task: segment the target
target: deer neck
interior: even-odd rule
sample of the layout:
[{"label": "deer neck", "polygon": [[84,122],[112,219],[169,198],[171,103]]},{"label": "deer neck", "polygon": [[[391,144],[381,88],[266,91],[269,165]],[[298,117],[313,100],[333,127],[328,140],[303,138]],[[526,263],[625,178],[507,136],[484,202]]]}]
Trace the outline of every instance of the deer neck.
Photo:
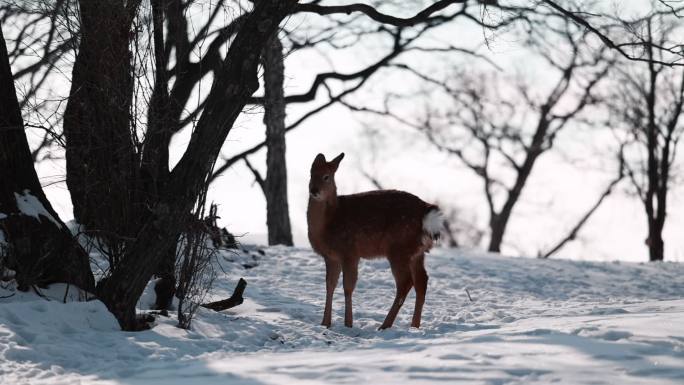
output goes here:
[{"label": "deer neck", "polygon": [[327,226],[333,218],[337,210],[338,204],[338,199],[336,194],[333,194],[325,200],[316,200],[310,197],[309,198],[307,216],[309,231],[309,237],[321,237]]}]

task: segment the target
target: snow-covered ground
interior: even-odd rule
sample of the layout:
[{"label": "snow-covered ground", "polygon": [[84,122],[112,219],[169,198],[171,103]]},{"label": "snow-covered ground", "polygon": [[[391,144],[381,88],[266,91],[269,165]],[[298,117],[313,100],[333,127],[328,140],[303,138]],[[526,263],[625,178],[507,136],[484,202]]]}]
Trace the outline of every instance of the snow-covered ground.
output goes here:
[{"label": "snow-covered ground", "polygon": [[328,384],[421,384],[425,383],[464,384],[684,384],[684,265],[675,263],[636,264],[581,262],[500,257],[453,250],[435,250],[425,259],[430,278],[422,329],[409,329],[413,305],[411,293],[392,330],[377,331],[394,297],[394,283],[385,260],[363,262],[354,299],[355,328],[349,329],[342,326],[343,296],[339,288],[335,296],[333,327],[329,330],[320,326],[324,296],[324,271],[322,259],[308,249],[276,247],[261,250],[253,247],[238,255],[222,254],[221,263],[226,272],[221,274],[210,299],[229,297],[239,276],[248,280],[245,304],[221,313],[201,309],[190,332],[175,327],[176,319],[160,317],[152,330],[135,333],[120,332],[116,322],[99,301],[63,303],[66,286],[54,285],[42,295],[0,290],[0,311],[0,384]]}]

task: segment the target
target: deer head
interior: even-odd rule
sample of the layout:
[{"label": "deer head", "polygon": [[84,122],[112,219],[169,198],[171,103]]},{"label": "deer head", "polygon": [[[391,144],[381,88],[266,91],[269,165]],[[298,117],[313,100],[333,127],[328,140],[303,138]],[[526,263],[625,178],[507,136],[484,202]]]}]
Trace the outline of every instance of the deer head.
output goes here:
[{"label": "deer head", "polygon": [[343,152],[331,161],[327,162],[324,155],[319,153],[313,162],[311,168],[311,173],[309,189],[311,199],[318,201],[326,201],[337,196],[336,186],[334,177],[340,162],[344,156]]}]

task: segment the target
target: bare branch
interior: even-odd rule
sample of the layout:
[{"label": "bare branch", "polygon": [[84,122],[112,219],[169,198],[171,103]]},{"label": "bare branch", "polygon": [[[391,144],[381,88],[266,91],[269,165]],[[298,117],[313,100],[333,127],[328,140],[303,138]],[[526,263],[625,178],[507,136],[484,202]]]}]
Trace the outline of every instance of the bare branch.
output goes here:
[{"label": "bare branch", "polygon": [[251,164],[246,156],[242,158],[244,162],[247,167],[252,173],[254,175],[255,181],[260,187],[264,192],[265,190],[265,181],[262,177],[258,170],[255,169]]},{"label": "bare branch", "polygon": [[[357,12],[361,13],[378,22],[401,27],[408,27],[442,18],[433,15],[453,4],[465,4],[468,0],[439,0],[427,7],[412,17],[406,18],[400,18],[382,13],[372,6],[360,3],[356,3],[345,5],[329,6],[325,6],[314,3],[298,4],[295,8],[295,12],[302,12],[315,13],[320,15],[343,14],[351,14]],[[481,0],[480,3],[484,5],[498,5],[498,0]]]},{"label": "bare branch", "polygon": [[580,218],[576,224],[571,228],[567,235],[555,244],[555,245],[545,252],[540,252],[540,258],[547,258],[556,253],[568,243],[576,239],[579,232],[591,217],[598,209],[606,198],[611,194],[618,183],[624,179],[624,159],[620,160],[619,175],[613,180],[609,184],[596,201]]},{"label": "bare branch", "polygon": [[[582,15],[586,15],[586,13],[576,12],[571,11],[559,5],[554,1],[550,0],[542,0],[544,4],[557,11],[579,25],[585,28],[596,36],[608,47],[616,51],[625,58],[631,61],[649,63],[653,63],[670,67],[675,66],[684,66],[684,63],[681,63],[681,57],[675,61],[668,62],[660,60],[656,60],[633,55],[624,50],[624,47],[633,44],[619,44],[614,41],[604,33],[587,21]],[[678,55],[682,55],[680,51]],[[640,44],[643,45],[650,45],[648,44]]]}]

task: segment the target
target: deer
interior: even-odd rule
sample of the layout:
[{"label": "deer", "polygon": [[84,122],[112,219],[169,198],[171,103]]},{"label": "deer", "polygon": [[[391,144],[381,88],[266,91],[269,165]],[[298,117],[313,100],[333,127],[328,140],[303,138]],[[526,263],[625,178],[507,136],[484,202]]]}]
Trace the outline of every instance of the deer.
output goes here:
[{"label": "deer", "polygon": [[341,271],[343,275],[343,287],[345,299],[344,325],[352,328],[352,295],[358,279],[358,266],[361,259],[387,258],[396,284],[395,298],[385,319],[379,329],[383,330],[391,327],[411,288],[415,288],[415,304],[411,327],[419,328],[429,278],[424,266],[425,255],[439,238],[444,221],[442,213],[436,205],[427,203],[416,196],[407,192],[394,190],[379,190],[338,196],[334,176],[345,153],[341,154],[328,163],[322,153],[316,156],[311,167],[307,216],[309,241],[314,251],[323,257],[326,270],[326,298],[322,325],[330,329],[332,314],[332,301]]}]

